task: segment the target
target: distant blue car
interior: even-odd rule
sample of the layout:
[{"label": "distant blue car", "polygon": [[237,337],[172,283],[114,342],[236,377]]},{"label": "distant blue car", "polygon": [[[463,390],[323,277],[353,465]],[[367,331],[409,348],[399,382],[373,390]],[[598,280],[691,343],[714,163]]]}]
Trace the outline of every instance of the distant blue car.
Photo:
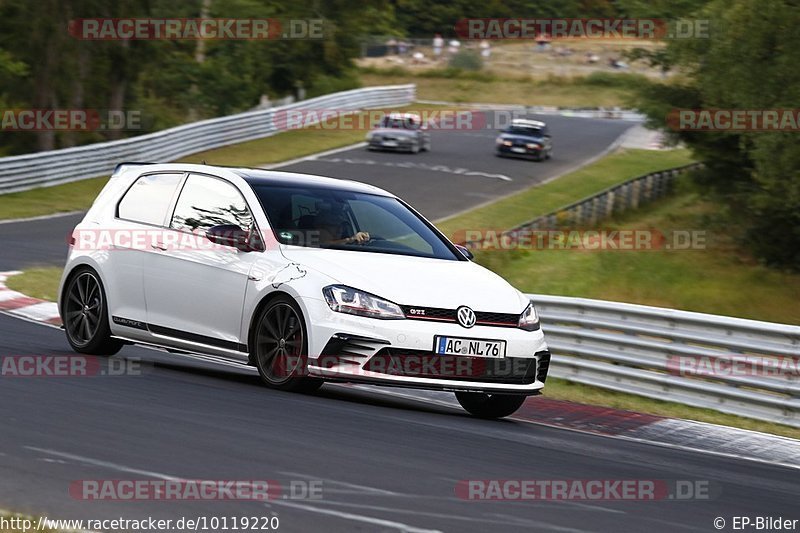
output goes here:
[{"label": "distant blue car", "polygon": [[496,155],[500,156],[528,158],[540,161],[551,158],[552,152],[552,139],[545,122],[523,119],[515,119],[508,128],[502,131],[496,140]]}]

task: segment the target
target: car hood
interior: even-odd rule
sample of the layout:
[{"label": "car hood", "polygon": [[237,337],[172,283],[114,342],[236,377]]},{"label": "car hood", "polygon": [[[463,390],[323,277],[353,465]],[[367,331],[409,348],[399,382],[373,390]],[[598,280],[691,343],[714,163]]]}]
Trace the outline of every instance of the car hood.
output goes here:
[{"label": "car hood", "polygon": [[378,135],[386,136],[405,137],[411,137],[416,136],[417,131],[413,130],[409,130],[393,128],[379,128],[373,129],[370,133]]},{"label": "car hood", "polygon": [[463,304],[479,311],[509,313],[521,313],[527,305],[528,299],[501,277],[472,262],[423,258],[391,254],[284,246],[283,253],[287,258],[328,277],[338,283],[368,292],[402,305],[455,309]]}]

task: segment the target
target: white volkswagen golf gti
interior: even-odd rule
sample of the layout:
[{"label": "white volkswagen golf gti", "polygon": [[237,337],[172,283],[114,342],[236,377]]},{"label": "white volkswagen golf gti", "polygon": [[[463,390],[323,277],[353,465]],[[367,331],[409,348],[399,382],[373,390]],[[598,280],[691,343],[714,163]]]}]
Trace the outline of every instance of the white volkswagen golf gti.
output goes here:
[{"label": "white volkswagen golf gti", "polygon": [[122,163],[70,237],[70,251],[59,290],[59,309],[68,341],[76,352],[113,355],[126,343],[153,345],[175,352],[255,366],[266,385],[281,390],[310,391],[329,380],[453,391],[466,411],[486,419],[506,416],[517,410],[527,396],[538,394],[545,384],[550,359],[533,302],[498,276],[472,262],[469,251],[454,244],[409,205],[387,191],[357,182],[295,173],[201,165]]}]

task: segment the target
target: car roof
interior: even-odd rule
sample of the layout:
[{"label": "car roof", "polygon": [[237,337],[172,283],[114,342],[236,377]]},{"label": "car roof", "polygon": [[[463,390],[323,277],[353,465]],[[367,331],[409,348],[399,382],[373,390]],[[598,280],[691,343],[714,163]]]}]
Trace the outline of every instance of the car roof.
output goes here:
[{"label": "car roof", "polygon": [[525,119],[513,119],[511,125],[513,126],[542,128],[547,126],[544,122],[540,121]]},{"label": "car roof", "polygon": [[231,169],[238,174],[252,186],[262,185],[273,186],[318,188],[331,189],[348,192],[354,192],[394,197],[392,193],[371,185],[351,180],[328,177],[310,174],[247,168]]},{"label": "car roof", "polygon": [[392,197],[396,195],[372,185],[351,180],[301,173],[243,167],[236,167],[216,165],[168,163],[124,162],[117,165],[113,175],[132,172],[136,175],[151,172],[162,172],[166,171],[204,173],[223,177],[227,174],[233,173],[243,179],[252,186],[264,185],[271,186],[299,187],[333,189],[348,192],[354,192]]}]

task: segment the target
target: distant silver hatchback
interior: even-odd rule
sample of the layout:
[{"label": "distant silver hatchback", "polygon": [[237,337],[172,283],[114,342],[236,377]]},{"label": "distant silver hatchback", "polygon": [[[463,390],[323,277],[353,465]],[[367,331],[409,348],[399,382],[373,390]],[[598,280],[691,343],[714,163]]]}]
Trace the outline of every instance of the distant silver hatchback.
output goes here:
[{"label": "distant silver hatchback", "polygon": [[430,131],[419,115],[411,113],[390,113],[381,118],[376,127],[367,134],[368,150],[381,150],[417,153],[422,150],[428,152],[431,148],[431,140]]}]

